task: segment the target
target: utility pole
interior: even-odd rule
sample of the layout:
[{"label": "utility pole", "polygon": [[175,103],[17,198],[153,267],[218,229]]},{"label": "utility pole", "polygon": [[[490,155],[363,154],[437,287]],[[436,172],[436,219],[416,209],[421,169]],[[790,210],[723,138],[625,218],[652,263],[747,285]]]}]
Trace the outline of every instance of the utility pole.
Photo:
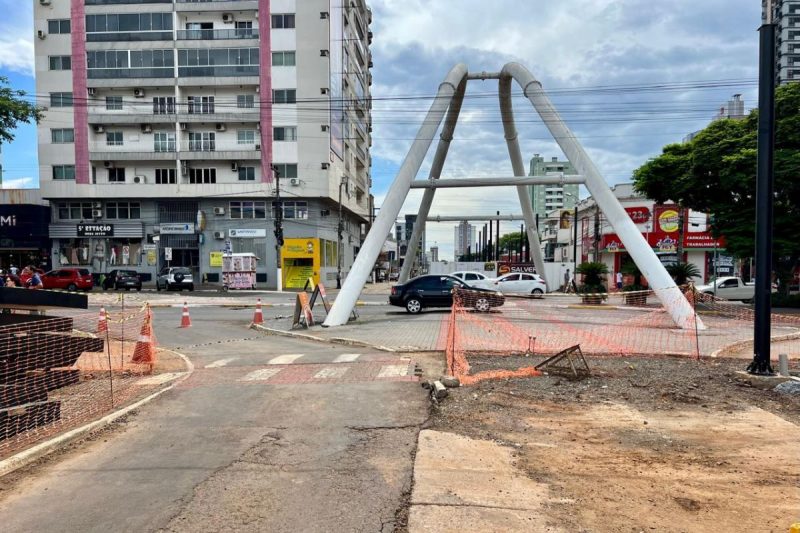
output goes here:
[{"label": "utility pole", "polygon": [[[495,257],[495,261],[499,261],[500,257],[500,219],[496,220],[496,236]],[[496,213],[498,217],[499,217],[501,211],[497,211]]]},{"label": "utility pole", "polygon": [[594,253],[593,262],[599,262],[599,254],[600,232],[600,212],[598,207],[596,205],[595,209],[594,224]]},{"label": "utility pole", "polygon": [[282,226],[283,214],[282,203],[280,193],[280,172],[275,165],[271,165],[271,169],[274,175],[276,188],[276,199],[274,203],[275,210],[274,223],[274,235],[276,239],[276,286],[278,291],[282,292],[282,262],[281,251],[284,243]]},{"label": "utility pole", "polygon": [[338,199],[338,218],[337,231],[338,235],[337,258],[337,275],[336,280],[337,284],[336,288],[341,289],[342,254],[343,250],[343,217],[342,194],[343,185],[346,183],[347,177],[342,176],[340,180]]},{"label": "utility pole", "polygon": [[488,252],[487,261],[491,261],[494,255],[493,238],[493,228],[494,224],[490,220],[488,223],[489,238],[488,239]]},{"label": "utility pole", "polygon": [[775,131],[775,30],[773,0],[766,0],[765,5],[766,12],[765,23],[759,28],[760,42],[759,101],[757,160],[756,223],[756,275],[755,296],[754,357],[747,369],[750,374],[772,374],[770,347],[771,321],[771,288],[773,244],[772,239],[773,224],[774,182],[773,166]]},{"label": "utility pole", "polygon": [[684,216],[684,210],[682,206],[678,205],[678,242],[676,243],[677,263],[679,265],[683,263],[683,255],[684,225],[685,221]]},{"label": "utility pole", "polygon": [[518,258],[518,262],[524,262],[524,249],[525,235],[524,224],[521,224],[520,227],[519,251]]},{"label": "utility pole", "polygon": [[574,209],[573,234],[573,272],[577,265],[577,250],[578,228],[578,209],[577,204]]}]

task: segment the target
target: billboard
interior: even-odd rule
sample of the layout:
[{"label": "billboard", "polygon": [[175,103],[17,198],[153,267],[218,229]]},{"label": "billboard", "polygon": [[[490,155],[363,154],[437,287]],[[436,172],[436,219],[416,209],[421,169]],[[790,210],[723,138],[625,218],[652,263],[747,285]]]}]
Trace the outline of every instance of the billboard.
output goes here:
[{"label": "billboard", "polygon": [[330,16],[329,33],[330,38],[329,53],[329,72],[330,76],[329,85],[330,121],[330,150],[343,160],[344,148],[344,123],[345,119],[344,110],[343,79],[346,69],[344,62],[344,34],[343,19],[344,15],[343,0],[330,0],[329,12]]}]

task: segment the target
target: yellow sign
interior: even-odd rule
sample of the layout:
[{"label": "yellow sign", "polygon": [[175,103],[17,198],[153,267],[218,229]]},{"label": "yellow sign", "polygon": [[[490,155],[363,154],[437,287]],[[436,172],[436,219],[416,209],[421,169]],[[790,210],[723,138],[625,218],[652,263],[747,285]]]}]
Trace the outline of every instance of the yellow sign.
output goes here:
[{"label": "yellow sign", "polygon": [[148,266],[156,266],[157,262],[157,250],[155,249],[148,249],[146,252],[147,262]]},{"label": "yellow sign", "polygon": [[285,258],[310,258],[319,257],[319,239],[313,238],[293,238],[289,239],[285,239],[283,248],[282,249],[282,256]]},{"label": "yellow sign", "polygon": [[287,288],[303,289],[310,277],[314,283],[319,283],[321,264],[320,242],[319,238],[292,238],[285,240],[281,251],[284,281],[283,285]]},{"label": "yellow sign", "polygon": [[219,251],[211,251],[210,254],[210,267],[223,267],[223,252]]},{"label": "yellow sign", "polygon": [[661,230],[666,233],[671,233],[677,231],[679,227],[679,215],[678,211],[669,209],[662,212],[659,216],[659,225]]}]

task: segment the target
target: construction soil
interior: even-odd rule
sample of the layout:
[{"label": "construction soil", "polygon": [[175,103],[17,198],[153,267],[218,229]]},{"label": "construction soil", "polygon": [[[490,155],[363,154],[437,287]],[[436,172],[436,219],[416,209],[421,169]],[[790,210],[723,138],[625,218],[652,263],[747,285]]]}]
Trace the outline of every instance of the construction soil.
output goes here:
[{"label": "construction soil", "polygon": [[[787,396],[751,384],[739,372],[746,364],[741,360],[687,360],[663,358],[591,358],[592,376],[581,381],[551,375],[537,378],[482,382],[478,385],[453,389],[436,409],[430,428],[495,441],[511,448],[520,473],[549,488],[542,507],[550,531],[634,532],[641,531],[722,531],[783,532],[800,519],[800,396]],[[472,358],[472,371],[529,366],[542,360],[531,358]]]}]

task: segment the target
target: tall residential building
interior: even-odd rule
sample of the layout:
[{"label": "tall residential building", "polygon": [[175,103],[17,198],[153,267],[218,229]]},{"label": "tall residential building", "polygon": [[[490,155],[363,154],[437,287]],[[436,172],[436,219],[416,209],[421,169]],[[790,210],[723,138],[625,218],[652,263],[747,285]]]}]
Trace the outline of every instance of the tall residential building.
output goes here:
[{"label": "tall residential building", "polygon": [[476,239],[475,227],[465,220],[459,223],[454,229],[454,260],[458,260],[460,256],[465,255],[471,250],[470,246]]},{"label": "tall residential building", "polygon": [[[335,280],[339,252],[346,273],[360,245],[369,213],[370,161],[371,11],[362,2],[344,4],[344,0],[91,0],[66,2],[34,0],[37,94],[46,95],[44,119],[39,124],[39,158],[42,195],[52,203],[53,267],[81,265],[101,273],[123,264],[151,277],[166,265],[190,267],[213,282],[221,277],[221,251],[254,252],[259,256],[258,280],[276,286],[276,184],[273,166],[279,174],[282,205],[284,286],[306,273],[324,281]],[[337,233],[339,197],[343,205],[343,236],[340,244]]]},{"label": "tall residential building", "polygon": [[[777,25],[776,34],[777,41],[776,46],[776,78],[778,85],[800,80],[800,0],[772,0],[774,11],[774,20]],[[762,0],[762,18],[766,18],[765,13],[766,2]]]},{"label": "tall residential building", "polygon": [[[546,218],[549,212],[558,209],[573,209],[578,201],[579,185],[575,184],[553,185],[535,185],[531,187],[532,202],[534,213],[541,218]],[[544,176],[550,173],[562,173],[566,175],[573,175],[577,174],[570,161],[559,161],[557,157],[552,157],[549,162],[538,154],[534,154],[530,161],[530,167],[529,176]]]},{"label": "tall residential building", "polygon": [[726,119],[740,119],[745,117],[745,113],[744,102],[741,94],[734,94],[728,102],[720,107],[713,120]]}]

